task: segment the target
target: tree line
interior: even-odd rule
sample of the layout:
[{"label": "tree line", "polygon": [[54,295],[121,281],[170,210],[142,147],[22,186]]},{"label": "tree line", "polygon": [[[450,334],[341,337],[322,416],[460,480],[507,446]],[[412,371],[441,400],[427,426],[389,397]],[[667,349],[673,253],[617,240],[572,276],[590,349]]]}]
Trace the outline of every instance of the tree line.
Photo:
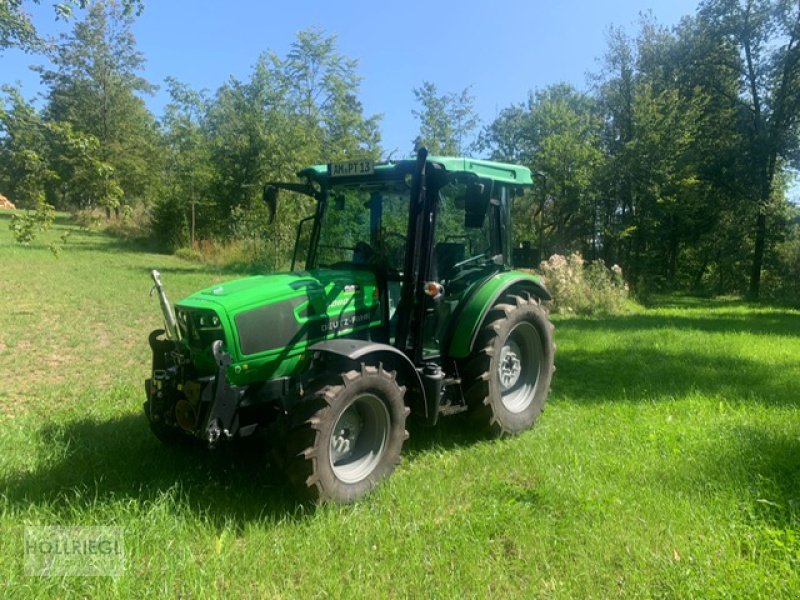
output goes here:
[{"label": "tree line", "polygon": [[[419,130],[409,133],[408,153],[423,144],[434,154],[471,154],[530,166],[537,185],[517,202],[514,224],[517,239],[531,240],[543,257],[579,251],[584,257],[621,265],[634,289],[641,293],[672,289],[719,293],[794,294],[800,284],[800,239],[797,207],[788,201],[800,147],[797,128],[800,115],[800,5],[788,0],[703,0],[695,13],[669,29],[645,14],[634,35],[614,26],[608,30],[606,50],[585,91],[561,82],[531,92],[526,100],[508,105],[490,123],[479,123],[471,87],[444,93],[427,80],[412,90]],[[48,54],[51,66],[37,68],[46,91],[42,108],[34,107],[14,86],[4,85],[0,114],[0,192],[25,209],[48,204],[63,210],[101,209],[110,219],[145,214],[149,235],[172,249],[196,246],[199,240],[253,239],[260,258],[270,269],[286,266],[297,220],[311,213],[307,199],[284,202],[275,222],[269,225],[260,198],[264,181],[291,178],[302,166],[354,157],[381,160],[380,115],[367,115],[359,99],[360,81],[357,61],[338,52],[336,37],[314,29],[299,32],[286,55],[262,53],[246,79],[231,78],[213,92],[196,90],[174,77],[164,82],[170,99],[160,119],[149,111],[143,99],[156,88],[144,77],[145,61],[130,30],[142,3],[108,1],[60,3],[56,7],[78,6],[87,9],[68,34],[43,45],[16,0],[0,10],[0,50],[14,46]]]}]

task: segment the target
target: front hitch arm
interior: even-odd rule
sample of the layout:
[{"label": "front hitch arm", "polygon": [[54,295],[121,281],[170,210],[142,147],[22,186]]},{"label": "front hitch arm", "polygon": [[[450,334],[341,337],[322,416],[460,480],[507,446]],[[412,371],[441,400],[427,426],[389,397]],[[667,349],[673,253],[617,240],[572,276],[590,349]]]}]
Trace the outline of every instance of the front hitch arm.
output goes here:
[{"label": "front hitch arm", "polygon": [[229,353],[222,351],[222,340],[216,340],[212,345],[212,351],[217,367],[217,373],[214,386],[213,400],[207,416],[203,430],[207,441],[210,447],[214,447],[221,437],[229,439],[234,436],[238,428],[238,415],[237,411],[239,400],[243,391],[230,385],[227,379],[227,370],[232,361]]}]

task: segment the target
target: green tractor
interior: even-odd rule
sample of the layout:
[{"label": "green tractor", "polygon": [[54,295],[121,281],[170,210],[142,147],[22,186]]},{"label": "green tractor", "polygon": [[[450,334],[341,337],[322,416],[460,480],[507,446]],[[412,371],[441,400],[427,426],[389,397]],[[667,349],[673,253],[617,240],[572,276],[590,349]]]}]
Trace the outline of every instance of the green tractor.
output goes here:
[{"label": "green tractor", "polygon": [[270,183],[263,196],[274,218],[280,190],[307,195],[315,200],[315,213],[299,222],[291,271],[245,278],[201,290],[172,306],[167,299],[157,270],[152,273],[165,320],[165,328],[151,332],[152,376],[146,382],[145,412],[154,435],[168,444],[198,439],[211,446],[262,431],[270,438],[292,483],[313,500],[350,502],[364,495],[397,466],[407,434],[405,421],[410,414],[433,426],[441,416],[462,413],[495,436],[515,434],[530,428],[542,410],[554,370],[553,328],[543,304],[551,298],[538,276],[512,268],[512,248],[511,199],[533,184],[528,168],[481,160],[429,156],[423,148],[414,159],[387,162],[355,161],[310,167],[298,173],[300,183]]}]

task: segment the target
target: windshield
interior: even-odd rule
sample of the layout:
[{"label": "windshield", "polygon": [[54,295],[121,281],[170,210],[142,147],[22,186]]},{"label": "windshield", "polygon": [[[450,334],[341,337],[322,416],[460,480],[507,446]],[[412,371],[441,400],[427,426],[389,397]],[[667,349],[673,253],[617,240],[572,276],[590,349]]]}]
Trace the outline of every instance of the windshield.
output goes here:
[{"label": "windshield", "polygon": [[[395,272],[401,272],[405,260],[410,193],[406,183],[397,184],[334,186],[329,192],[326,210],[320,222],[320,236],[317,251],[317,266],[335,268],[347,265],[369,265]],[[480,264],[491,256],[491,220],[487,214],[480,227],[466,227],[465,209],[465,185],[451,182],[440,189],[436,210],[437,220],[433,261],[435,271],[439,277],[448,278],[463,267]]]},{"label": "windshield", "polygon": [[335,267],[347,264],[379,266],[398,271],[402,269],[405,253],[409,203],[409,190],[402,184],[388,186],[384,184],[378,189],[365,186],[335,186],[330,191],[327,209],[321,220],[317,262],[319,267]]}]

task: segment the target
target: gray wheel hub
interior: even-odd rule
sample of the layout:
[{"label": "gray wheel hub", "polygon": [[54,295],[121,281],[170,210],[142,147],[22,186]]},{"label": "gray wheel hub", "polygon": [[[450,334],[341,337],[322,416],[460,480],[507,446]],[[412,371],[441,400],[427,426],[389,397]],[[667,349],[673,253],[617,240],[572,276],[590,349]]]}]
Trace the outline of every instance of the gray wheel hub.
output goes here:
[{"label": "gray wheel hub", "polygon": [[375,395],[368,393],[356,397],[344,410],[334,426],[330,439],[330,450],[329,454],[331,467],[337,478],[346,483],[356,483],[366,478],[378,465],[384,453],[389,436],[390,418],[388,410],[384,402]]},{"label": "gray wheel hub", "polygon": [[336,428],[331,439],[331,454],[334,464],[350,456],[353,450],[362,428],[362,421],[357,412],[351,406],[341,417],[337,423]]},{"label": "gray wheel hub", "polygon": [[530,407],[536,394],[540,368],[544,356],[543,345],[539,333],[534,325],[526,320],[516,324],[509,333],[497,359],[496,373],[500,388],[501,401],[506,409],[512,413],[521,413]]},{"label": "gray wheel hub", "polygon": [[506,345],[501,349],[500,360],[499,359],[498,373],[503,390],[507,390],[513,387],[517,382],[522,372],[522,366],[520,358],[521,351],[518,345],[512,340],[508,340]]}]

